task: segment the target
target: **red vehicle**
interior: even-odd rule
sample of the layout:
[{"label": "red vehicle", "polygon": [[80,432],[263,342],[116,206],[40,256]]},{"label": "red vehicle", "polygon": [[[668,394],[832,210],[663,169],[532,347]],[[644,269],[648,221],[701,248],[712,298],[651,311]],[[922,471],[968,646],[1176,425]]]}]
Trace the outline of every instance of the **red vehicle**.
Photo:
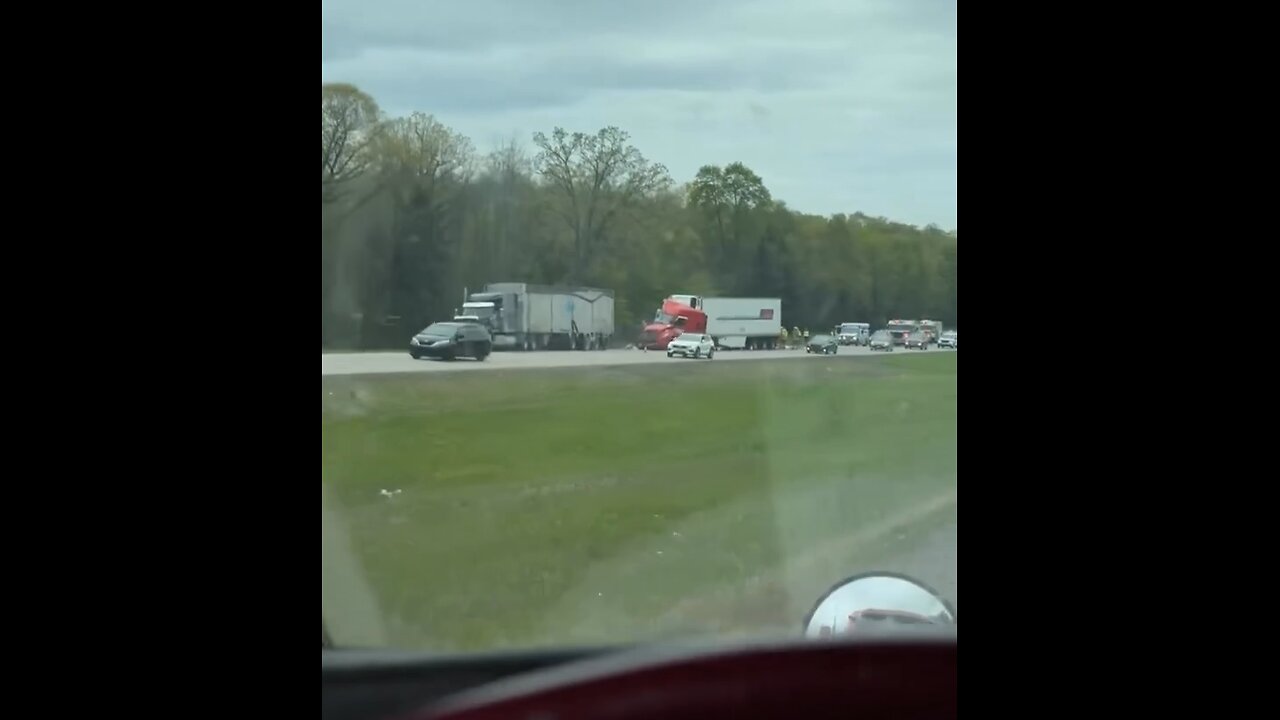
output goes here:
[{"label": "red vehicle", "polygon": [[665,299],[650,323],[646,324],[637,342],[640,347],[655,350],[665,350],[671,340],[684,332],[703,333],[710,335],[718,348],[775,349],[781,330],[781,300],[776,298],[706,298],[694,295],[671,295]]}]

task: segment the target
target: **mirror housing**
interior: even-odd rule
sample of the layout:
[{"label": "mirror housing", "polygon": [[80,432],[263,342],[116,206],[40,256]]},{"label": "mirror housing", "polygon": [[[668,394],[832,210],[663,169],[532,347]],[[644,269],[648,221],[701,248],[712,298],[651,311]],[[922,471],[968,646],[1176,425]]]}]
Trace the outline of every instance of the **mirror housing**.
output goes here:
[{"label": "mirror housing", "polygon": [[875,572],[856,575],[837,583],[822,596],[805,618],[803,632],[807,638],[821,638],[846,635],[883,634],[892,635],[923,626],[935,629],[939,626],[957,626],[955,607],[934,590],[918,580],[898,573]]}]

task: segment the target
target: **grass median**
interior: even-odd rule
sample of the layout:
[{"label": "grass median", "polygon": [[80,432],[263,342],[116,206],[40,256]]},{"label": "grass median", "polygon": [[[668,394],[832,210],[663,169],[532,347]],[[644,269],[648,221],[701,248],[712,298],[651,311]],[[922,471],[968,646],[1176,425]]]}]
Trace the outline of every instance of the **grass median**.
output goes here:
[{"label": "grass median", "polygon": [[323,377],[322,486],[325,510],[324,611],[336,641],[452,650],[629,640],[701,632],[725,633],[796,622],[836,568],[871,563],[893,551],[893,537],[915,537],[941,518],[954,517],[956,481],[956,353],[924,355],[742,362],[680,361],[650,365],[436,374]]}]

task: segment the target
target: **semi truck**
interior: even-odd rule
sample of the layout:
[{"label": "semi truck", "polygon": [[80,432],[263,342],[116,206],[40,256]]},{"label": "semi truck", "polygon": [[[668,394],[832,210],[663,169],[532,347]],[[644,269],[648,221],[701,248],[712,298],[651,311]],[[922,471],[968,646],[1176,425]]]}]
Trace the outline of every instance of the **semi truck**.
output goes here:
[{"label": "semi truck", "polygon": [[614,332],[614,294],[612,290],[585,287],[540,285],[525,283],[503,282],[487,284],[482,292],[464,293],[464,302],[455,312],[454,321],[478,322],[490,330],[494,350],[603,350],[608,346]]},{"label": "semi truck", "polygon": [[781,300],[777,298],[718,298],[676,294],[664,299],[653,320],[644,327],[636,345],[645,349],[664,350],[671,340],[684,332],[705,333],[711,336],[716,348],[729,349],[774,349],[777,345],[781,330]]}]

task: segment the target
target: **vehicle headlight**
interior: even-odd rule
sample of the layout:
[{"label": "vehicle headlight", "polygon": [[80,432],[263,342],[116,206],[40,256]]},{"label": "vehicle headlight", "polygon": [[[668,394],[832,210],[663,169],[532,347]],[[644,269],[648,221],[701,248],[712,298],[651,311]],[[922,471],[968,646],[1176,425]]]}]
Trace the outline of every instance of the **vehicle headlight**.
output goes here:
[{"label": "vehicle headlight", "polygon": [[417,337],[416,336],[412,338],[411,339],[411,345],[412,345],[416,346],[420,344]]}]

